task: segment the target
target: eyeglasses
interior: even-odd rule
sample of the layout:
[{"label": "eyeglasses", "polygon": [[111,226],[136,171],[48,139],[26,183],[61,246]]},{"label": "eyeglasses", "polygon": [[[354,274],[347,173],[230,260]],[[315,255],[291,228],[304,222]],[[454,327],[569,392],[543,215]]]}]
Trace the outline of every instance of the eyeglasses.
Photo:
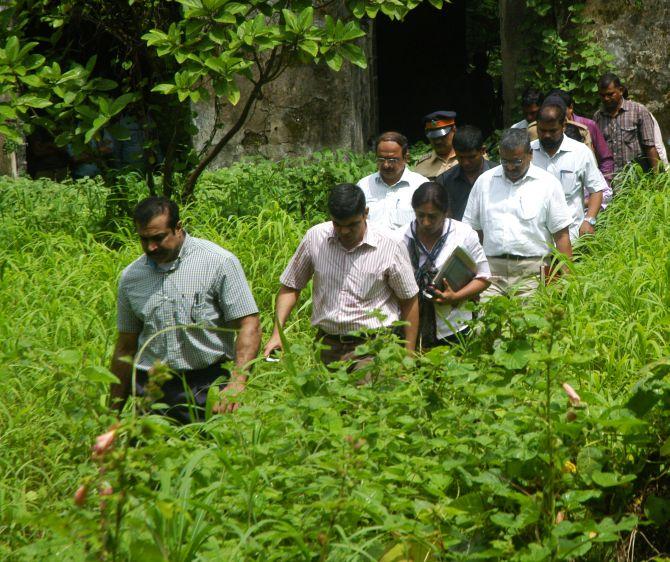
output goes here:
[{"label": "eyeglasses", "polygon": [[401,161],[401,159],[397,158],[377,157],[376,160],[378,164],[388,163],[389,164],[394,165]]},{"label": "eyeglasses", "polygon": [[519,158],[511,160],[501,158],[500,161],[503,166],[512,166],[517,167],[523,164],[523,159]]}]

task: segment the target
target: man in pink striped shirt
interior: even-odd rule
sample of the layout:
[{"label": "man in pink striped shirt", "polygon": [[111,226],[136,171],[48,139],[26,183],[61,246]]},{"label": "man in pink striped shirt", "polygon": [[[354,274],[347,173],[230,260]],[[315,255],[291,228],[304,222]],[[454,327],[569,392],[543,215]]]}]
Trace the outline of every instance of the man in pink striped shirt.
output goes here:
[{"label": "man in pink striped shirt", "polygon": [[[405,346],[410,352],[415,349],[418,325],[418,288],[406,248],[388,232],[367,221],[368,211],[363,190],[354,184],[340,184],[331,189],[328,199],[328,207],[331,221],[319,224],[309,229],[280,278],[281,285],[276,301],[276,314],[278,325],[283,326],[299,298],[301,291],[313,277],[312,325],[318,329],[317,337],[328,347],[322,351],[321,358],[326,363],[356,359],[355,349],[364,339],[350,334],[355,331],[386,329],[395,321],[400,320],[408,322],[404,329]],[[282,346],[278,329],[276,325],[273,333],[264,350],[266,358]]]}]

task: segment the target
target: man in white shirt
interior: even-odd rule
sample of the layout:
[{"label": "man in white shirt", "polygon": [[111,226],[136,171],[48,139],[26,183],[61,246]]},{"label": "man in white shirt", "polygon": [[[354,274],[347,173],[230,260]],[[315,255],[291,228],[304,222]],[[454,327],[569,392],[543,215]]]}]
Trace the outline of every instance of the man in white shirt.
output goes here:
[{"label": "man in white shirt", "polygon": [[419,185],[429,180],[423,176],[412,171],[407,167],[409,143],[405,136],[397,132],[387,132],[382,134],[377,138],[376,149],[378,171],[365,177],[358,182],[358,186],[362,189],[369,209],[368,221],[372,223],[390,230],[397,230],[410,223],[414,218],[414,214],[411,204],[411,197]]},{"label": "man in white shirt", "polygon": [[[606,180],[598,168],[593,152],[582,143],[566,136],[563,132],[566,120],[566,107],[561,99],[556,97],[548,97],[537,114],[537,129],[539,138],[531,142],[532,156],[532,163],[549,172],[561,183],[567,204],[572,216],[572,222],[569,228],[571,243],[581,235],[593,234],[597,216],[602,204],[603,192],[607,187]],[[588,193],[588,208],[585,215],[583,202],[585,193]]]},{"label": "man in white shirt", "polygon": [[506,129],[503,134],[500,143],[500,166],[483,173],[474,184],[465,212],[463,221],[477,231],[488,259],[492,274],[490,286],[485,295],[508,294],[512,293],[522,296],[529,296],[537,287],[547,259],[554,245],[559,252],[570,258],[573,254],[568,230],[572,220],[560,182],[555,177],[531,163],[532,153],[527,132],[520,129]]}]

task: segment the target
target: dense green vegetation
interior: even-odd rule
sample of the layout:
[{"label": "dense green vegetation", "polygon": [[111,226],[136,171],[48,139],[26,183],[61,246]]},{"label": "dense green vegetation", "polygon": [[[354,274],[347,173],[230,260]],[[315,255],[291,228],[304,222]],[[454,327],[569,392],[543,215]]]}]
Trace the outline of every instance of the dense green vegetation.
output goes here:
[{"label": "dense green vegetation", "polygon": [[[515,301],[498,299],[479,312],[476,336],[462,349],[439,349],[409,360],[393,341],[374,340],[373,384],[359,389],[344,371],[329,373],[316,361],[308,320],[310,304],[307,293],[285,330],[291,350],[279,364],[258,363],[239,412],[186,427],[173,427],[163,419],[127,412],[116,432],[113,448],[91,459],[91,445],[114,421],[105,406],[109,374],[106,370],[115,336],[115,288],[120,270],[141,252],[129,222],[122,218],[115,233],[100,232],[108,189],[95,181],[62,184],[21,180],[0,182],[0,489],[0,557],[4,560],[380,560],[566,560],[663,559],[670,551],[667,529],[670,518],[670,256],[670,201],[667,176],[643,177],[633,171],[601,222],[597,237],[581,246],[573,274],[548,288],[525,310]],[[219,242],[239,256],[263,314],[263,327],[268,334],[279,274],[308,225],[321,219],[324,190],[334,181],[357,178],[370,169],[370,161],[342,154],[282,165],[248,163],[204,176],[196,200],[184,213],[188,232]],[[561,384],[572,384],[582,399],[570,401]],[[88,495],[76,506],[72,497],[81,484]],[[144,194],[142,183],[128,181],[135,198]]]}]

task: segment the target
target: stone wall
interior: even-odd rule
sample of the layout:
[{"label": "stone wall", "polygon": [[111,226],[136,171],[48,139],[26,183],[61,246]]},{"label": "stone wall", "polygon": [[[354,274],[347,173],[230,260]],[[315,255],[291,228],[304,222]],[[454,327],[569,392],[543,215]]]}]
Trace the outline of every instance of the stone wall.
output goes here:
[{"label": "stone wall", "polygon": [[631,98],[647,106],[658,120],[665,139],[670,138],[670,2],[665,0],[587,0],[587,12],[596,22],[596,36],[603,47],[614,56],[614,64],[615,71],[628,88]]},{"label": "stone wall", "polygon": [[[256,104],[247,122],[212,164],[212,168],[229,164],[245,156],[259,155],[272,159],[279,159],[286,156],[303,155],[326,148],[345,148],[357,150],[365,150],[376,124],[372,98],[373,71],[369,68],[364,70],[345,62],[340,72],[334,72],[324,64],[290,68],[274,82],[265,87],[262,98]],[[194,139],[195,146],[201,149],[209,139],[216,117],[212,102],[204,102],[196,105],[197,116],[195,122],[198,132]],[[223,109],[220,121],[222,125],[214,141],[224,132],[241,108],[227,105]],[[371,53],[372,45],[368,39],[367,51]]]}]

